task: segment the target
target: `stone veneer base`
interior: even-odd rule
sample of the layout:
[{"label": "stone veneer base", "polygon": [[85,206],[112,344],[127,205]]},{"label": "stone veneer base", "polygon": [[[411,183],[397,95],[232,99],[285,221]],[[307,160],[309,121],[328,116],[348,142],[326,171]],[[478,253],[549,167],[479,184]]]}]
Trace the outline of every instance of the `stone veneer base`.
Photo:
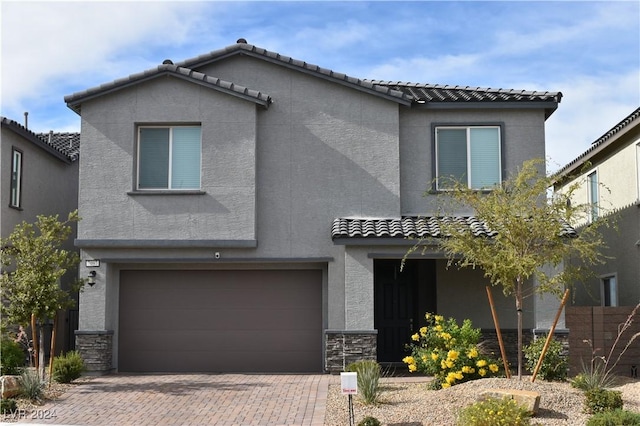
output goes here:
[{"label": "stone veneer base", "polygon": [[332,373],[337,373],[345,371],[346,366],[356,361],[366,359],[375,361],[377,358],[377,330],[325,330],[325,371]]},{"label": "stone veneer base", "polygon": [[81,330],[75,330],[76,342],[76,349],[81,355],[85,363],[86,369],[86,373],[89,375],[104,374],[109,373],[112,369],[113,341],[113,330],[107,330],[89,331]]}]

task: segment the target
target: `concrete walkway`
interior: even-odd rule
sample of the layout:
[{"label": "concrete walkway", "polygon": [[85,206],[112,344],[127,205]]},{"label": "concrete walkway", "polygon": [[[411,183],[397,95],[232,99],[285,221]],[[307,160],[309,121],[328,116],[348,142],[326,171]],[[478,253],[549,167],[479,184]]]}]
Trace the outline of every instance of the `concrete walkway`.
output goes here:
[{"label": "concrete walkway", "polygon": [[327,375],[299,375],[279,374],[267,375],[235,374],[147,374],[141,375],[116,374],[94,378],[90,381],[78,384],[64,394],[60,399],[41,407],[33,413],[24,413],[16,419],[21,423],[80,425],[242,425],[252,425],[323,426],[328,388],[329,383],[339,383],[339,377]]}]

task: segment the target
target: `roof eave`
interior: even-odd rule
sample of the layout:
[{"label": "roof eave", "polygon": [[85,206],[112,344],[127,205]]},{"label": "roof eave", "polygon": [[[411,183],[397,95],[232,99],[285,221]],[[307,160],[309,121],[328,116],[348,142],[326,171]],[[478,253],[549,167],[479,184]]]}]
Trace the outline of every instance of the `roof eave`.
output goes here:
[{"label": "roof eave", "polygon": [[[557,172],[557,185],[562,185],[566,179],[574,174],[588,162],[595,157],[606,151],[612,149],[618,145],[623,138],[633,131],[640,133],[640,107],[611,129],[607,131],[604,135],[594,141],[591,147],[566,165]],[[607,135],[619,126],[620,129],[607,138]],[[628,119],[628,123],[622,124]]]},{"label": "roof eave", "polygon": [[38,147],[42,149],[59,160],[67,164],[72,164],[73,162],[68,156],[42,141],[36,134],[20,125],[16,122],[5,117],[2,117],[1,126],[7,128],[27,140],[33,143]]},{"label": "roof eave", "polygon": [[145,82],[157,79],[163,77],[169,77],[178,78],[184,81],[196,84],[255,103],[267,109],[272,101],[270,96],[263,94],[257,97],[218,85],[209,83],[208,81],[191,77],[182,73],[165,69],[152,73],[144,73],[144,75],[130,80],[117,83],[105,88],[106,89],[93,91],[90,89],[87,91],[65,96],[65,101],[70,109],[81,115],[81,104],[90,100],[123,90]]},{"label": "roof eave", "polygon": [[545,112],[545,120],[548,119],[559,106],[559,102],[555,101],[478,101],[480,102],[464,101],[455,102],[447,101],[442,102],[436,101],[418,101],[412,103],[412,108],[425,109],[512,109],[543,109]]},{"label": "roof eave", "polygon": [[[188,68],[199,68],[222,60],[233,56],[242,55],[253,57],[267,62],[335,83],[407,106],[411,105],[413,100],[400,92],[377,85],[368,83],[364,80],[359,79],[352,77],[313,65],[302,62],[303,65],[298,65],[296,61],[289,57],[284,56],[265,50],[265,53],[257,52],[257,46],[240,43],[211,53],[177,63],[175,65]],[[367,86],[363,86],[362,83],[367,83]],[[284,60],[284,58],[289,59],[289,61]],[[276,56],[268,55],[271,53]]]},{"label": "roof eave", "polygon": [[429,238],[424,240],[420,240],[404,237],[356,237],[341,236],[333,238],[334,245],[348,245],[371,246],[413,246],[420,242],[420,245],[437,245],[435,238]]}]

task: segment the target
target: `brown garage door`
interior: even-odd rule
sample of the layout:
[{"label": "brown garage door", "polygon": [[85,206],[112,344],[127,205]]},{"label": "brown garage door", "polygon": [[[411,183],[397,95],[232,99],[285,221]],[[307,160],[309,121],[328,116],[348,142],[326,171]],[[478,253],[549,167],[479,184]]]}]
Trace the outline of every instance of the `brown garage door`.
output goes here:
[{"label": "brown garage door", "polygon": [[118,369],[123,372],[320,372],[322,368],[322,335],[321,270],[166,271],[121,271],[120,281]]}]

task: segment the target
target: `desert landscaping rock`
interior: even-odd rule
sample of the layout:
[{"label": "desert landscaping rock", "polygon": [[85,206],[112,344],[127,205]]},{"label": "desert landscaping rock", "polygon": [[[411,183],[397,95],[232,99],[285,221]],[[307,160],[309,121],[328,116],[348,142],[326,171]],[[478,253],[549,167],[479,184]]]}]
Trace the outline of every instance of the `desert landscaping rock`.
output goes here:
[{"label": "desert landscaping rock", "polygon": [[537,392],[523,390],[509,389],[489,389],[485,390],[482,390],[479,395],[478,400],[484,400],[490,398],[495,398],[500,399],[507,398],[515,400],[520,405],[525,407],[531,415],[536,415],[538,412],[540,400],[540,394]]},{"label": "desert landscaping rock", "polygon": [[20,394],[21,390],[20,383],[20,376],[14,376],[8,375],[0,377],[1,391],[1,396],[3,399],[10,398],[14,397]]},{"label": "desert landscaping rock", "polygon": [[[585,425],[590,415],[584,412],[584,395],[582,391],[572,388],[568,382],[546,382],[538,380],[531,384],[529,376],[520,380],[516,379],[494,378],[477,380],[457,385],[450,388],[435,391],[429,389],[427,383],[404,383],[382,379],[382,388],[381,403],[374,406],[365,406],[356,397],[354,404],[356,423],[367,416],[374,416],[385,425],[427,425],[450,426],[456,425],[457,414],[463,408],[474,403],[481,392],[488,389],[511,389],[537,392],[541,395],[539,410],[532,423],[541,426],[572,426]],[[325,426],[341,426],[349,424],[347,400],[340,392],[339,386],[331,384],[328,394]],[[640,381],[635,380],[614,388],[622,392],[625,409],[640,413]]]}]

